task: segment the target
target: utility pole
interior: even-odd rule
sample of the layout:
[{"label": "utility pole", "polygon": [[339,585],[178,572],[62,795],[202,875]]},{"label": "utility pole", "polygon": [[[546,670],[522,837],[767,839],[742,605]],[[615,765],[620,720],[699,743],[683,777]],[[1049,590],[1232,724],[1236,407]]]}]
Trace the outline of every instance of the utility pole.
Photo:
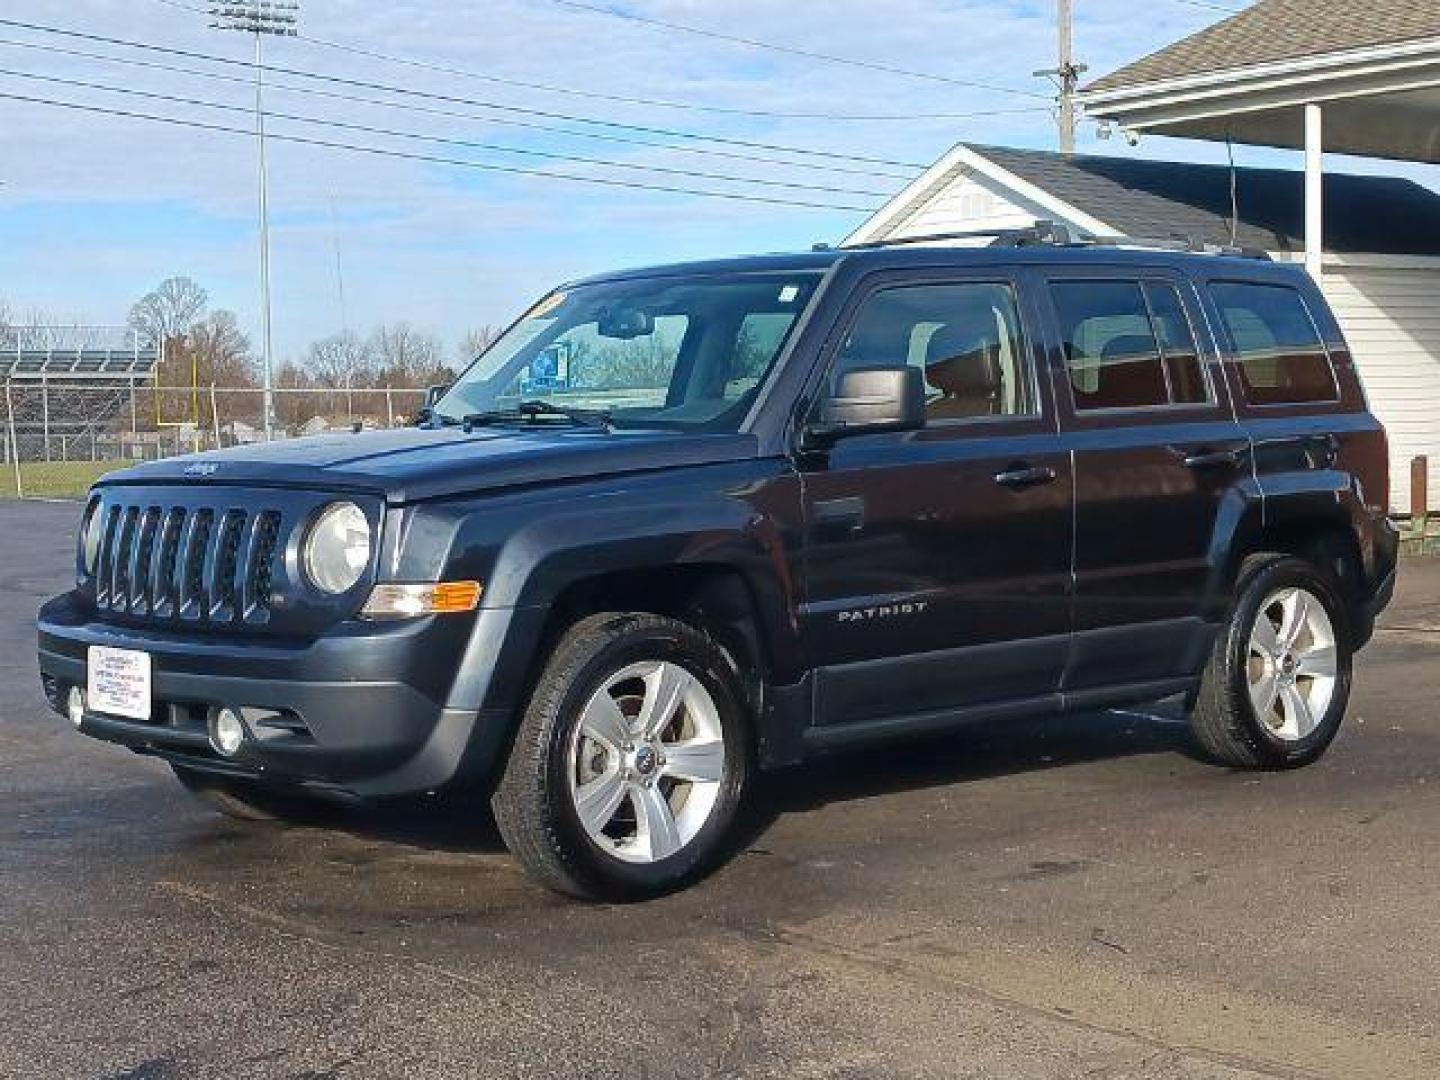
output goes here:
[{"label": "utility pole", "polygon": [[263,427],[267,441],[273,438],[274,430],[273,340],[271,318],[271,308],[268,182],[263,99],[264,73],[262,41],[265,36],[295,36],[299,13],[298,0],[233,0],[233,2],[212,2],[209,6],[212,28],[249,33],[254,37],[255,98],[256,133],[258,148],[258,204],[263,368]]},{"label": "utility pole", "polygon": [[1074,154],[1077,123],[1075,101],[1081,75],[1088,70],[1088,66],[1075,61],[1073,43],[1073,19],[1072,0],[1057,0],[1058,67],[1036,71],[1034,76],[1052,79],[1058,87],[1058,121],[1060,150],[1066,154]]}]

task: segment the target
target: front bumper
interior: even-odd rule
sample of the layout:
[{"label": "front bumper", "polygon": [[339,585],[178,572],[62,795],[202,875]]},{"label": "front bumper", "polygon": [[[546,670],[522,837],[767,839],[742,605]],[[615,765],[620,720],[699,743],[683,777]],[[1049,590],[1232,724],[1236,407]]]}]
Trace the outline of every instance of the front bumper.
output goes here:
[{"label": "front bumper", "polygon": [[[143,723],[87,712],[81,732],[198,769],[361,797],[407,794],[432,790],[487,771],[507,724],[482,708],[485,687],[458,676],[478,637],[502,631],[505,612],[479,613],[475,618],[445,617],[390,623],[344,623],[323,636],[305,639],[252,638],[140,630],[100,622],[69,593],[44,605],[38,619],[40,672],[52,706],[62,713],[69,687],[86,685],[88,648],[93,645],[142,650],[151,654],[153,713]],[[230,759],[211,750],[206,729],[211,711],[221,705],[241,709],[250,735],[241,751]]]}]

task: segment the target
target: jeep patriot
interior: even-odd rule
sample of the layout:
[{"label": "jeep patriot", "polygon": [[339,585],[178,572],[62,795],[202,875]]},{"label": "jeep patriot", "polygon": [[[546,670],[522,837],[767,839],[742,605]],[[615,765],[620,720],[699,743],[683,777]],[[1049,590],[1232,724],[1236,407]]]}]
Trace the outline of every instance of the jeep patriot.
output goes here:
[{"label": "jeep patriot", "polygon": [[1306,274],[1256,257],[1059,241],[1017,232],[978,248],[919,242],[698,263],[618,273],[566,285],[535,304],[407,429],[324,435],[146,463],[106,477],[92,490],[79,527],[75,586],[39,612],[39,663],[50,704],[82,732],[167,761],[184,785],[233,815],[286,817],[316,798],[366,800],[459,788],[484,793],[510,850],[540,882],[578,897],[641,899],[688,884],[717,863],[759,772],[876,741],[952,732],[970,722],[1184,699],[1200,749],[1230,767],[1277,770],[1315,762],[1335,737],[1346,709],[1353,660],[1393,590],[1398,538],[1388,518],[1388,451],[1333,313]]}]

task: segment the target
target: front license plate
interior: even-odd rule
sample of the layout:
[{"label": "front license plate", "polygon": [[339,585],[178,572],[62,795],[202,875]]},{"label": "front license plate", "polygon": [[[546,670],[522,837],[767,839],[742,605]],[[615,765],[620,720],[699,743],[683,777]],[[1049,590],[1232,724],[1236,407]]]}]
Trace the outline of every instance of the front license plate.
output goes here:
[{"label": "front license plate", "polygon": [[136,720],[148,720],[151,715],[151,692],[152,668],[150,655],[144,652],[91,645],[88,651],[88,705],[91,711]]}]

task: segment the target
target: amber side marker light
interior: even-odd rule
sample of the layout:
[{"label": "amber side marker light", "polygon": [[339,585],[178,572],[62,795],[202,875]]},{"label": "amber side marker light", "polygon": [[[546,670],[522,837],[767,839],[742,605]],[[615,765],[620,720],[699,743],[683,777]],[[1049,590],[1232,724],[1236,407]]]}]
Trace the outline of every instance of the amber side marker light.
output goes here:
[{"label": "amber side marker light", "polygon": [[363,619],[398,619],[426,615],[471,612],[477,607],[483,592],[481,583],[474,581],[433,583],[387,583],[374,586],[360,614]]}]

